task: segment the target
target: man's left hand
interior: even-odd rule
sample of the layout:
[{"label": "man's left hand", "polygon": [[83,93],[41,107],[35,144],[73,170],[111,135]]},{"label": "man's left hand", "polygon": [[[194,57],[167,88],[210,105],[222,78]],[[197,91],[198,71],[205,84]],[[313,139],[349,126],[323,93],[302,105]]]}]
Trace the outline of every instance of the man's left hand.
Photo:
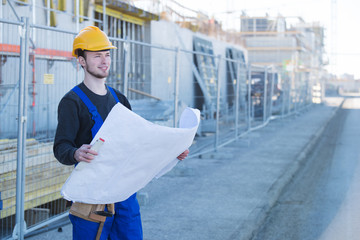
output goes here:
[{"label": "man's left hand", "polygon": [[188,148],[187,150],[186,150],[181,154],[177,157],[177,159],[182,160],[183,160],[188,156],[189,152]]}]

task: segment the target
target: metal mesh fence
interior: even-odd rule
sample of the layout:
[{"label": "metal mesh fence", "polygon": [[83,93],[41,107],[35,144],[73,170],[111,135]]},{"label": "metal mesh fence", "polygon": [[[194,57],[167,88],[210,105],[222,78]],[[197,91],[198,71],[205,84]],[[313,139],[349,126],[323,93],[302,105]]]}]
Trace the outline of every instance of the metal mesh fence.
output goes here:
[{"label": "metal mesh fence", "polygon": [[229,58],[220,58],[219,73],[220,85],[219,94],[219,116],[216,122],[218,127],[216,145],[218,147],[236,139],[242,134],[248,130],[247,119],[247,114],[248,108],[246,97],[247,89],[246,72],[246,65],[238,59],[236,60]]},{"label": "metal mesh fence", "polygon": [[[29,34],[38,40],[29,46],[29,59],[26,63],[25,106],[27,110],[27,124],[25,154],[25,159],[24,218],[28,228],[38,224],[64,211],[65,207],[59,192],[62,185],[73,168],[61,165],[53,156],[52,143],[57,122],[57,106],[60,99],[76,82],[76,65],[71,55],[72,34],[61,33],[32,27]],[[20,48],[18,27],[3,23],[11,34],[6,35],[9,40],[3,39],[0,50],[3,61],[1,68],[1,86],[2,92],[0,105],[1,113],[0,117],[1,125],[0,137],[1,141],[0,155],[2,158],[0,162],[1,183],[0,188],[2,205],[0,209],[1,217],[0,221],[1,237],[8,235],[15,226],[14,216],[16,207],[16,174],[18,143],[17,139],[18,130],[17,126],[18,110],[19,74],[19,62]],[[52,39],[52,41],[45,40]]]},{"label": "metal mesh fence", "polygon": [[[72,3],[61,0],[57,1],[51,0],[35,0],[31,1],[23,0],[9,0],[3,1],[1,8],[7,9],[1,12],[1,18],[13,21],[21,21],[20,17],[27,17],[30,21],[31,24],[51,27],[57,27],[61,29],[73,30],[75,25],[75,29],[79,30],[88,25],[90,20],[93,23],[100,23],[99,16],[95,16],[89,9],[90,1],[81,2],[80,0],[74,0]],[[44,41],[47,39],[39,39],[37,35],[31,37],[33,42]],[[76,10],[79,3],[79,11]],[[74,24],[68,24],[73,22]],[[36,29],[32,30],[36,32]]]},{"label": "metal mesh fence", "polygon": [[[118,49],[113,52],[113,57],[112,66],[116,66],[111,71],[110,75],[107,79],[107,84],[117,89],[126,95],[132,106],[132,110],[146,119],[155,123],[166,126],[174,126],[175,97],[176,63],[176,52],[172,50],[157,48],[152,47],[144,43],[121,39],[113,38],[114,42]],[[153,58],[150,56],[157,56],[159,57]]]},{"label": "metal mesh fence", "polygon": [[[15,223],[15,219],[13,215],[15,212],[14,204],[16,195],[16,166],[17,152],[16,148],[17,140],[16,138],[17,134],[17,125],[18,101],[19,74],[20,62],[19,58],[20,54],[20,39],[17,34],[9,34],[5,35],[1,34],[2,40],[0,47],[1,56],[0,71],[0,140],[0,213],[0,238],[10,234]],[[2,32],[10,32],[17,33],[18,27],[19,25],[4,23],[0,23]]]},{"label": "metal mesh fence", "polygon": [[[1,99],[0,102],[0,115],[1,119],[0,132],[1,135],[7,138],[16,138],[16,123],[18,100],[18,92],[17,90],[19,83],[20,61],[19,63],[20,49],[20,40],[18,34],[18,25],[9,24],[1,23],[3,32],[16,33],[14,34],[8,34],[2,35],[2,42],[0,46],[1,58],[0,69],[1,73],[0,84],[1,85],[0,92]],[[13,130],[11,133],[11,128]]]},{"label": "metal mesh fence", "polygon": [[[201,109],[201,123],[194,142],[190,149],[192,157],[207,151],[211,151],[241,137],[244,133],[265,125],[273,116],[283,116],[294,112],[310,103],[312,83],[305,74],[293,71],[287,72],[274,67],[247,65],[241,56],[234,50],[226,50],[229,54],[215,55],[209,42],[199,40],[195,51],[157,46],[125,38],[111,38],[117,50],[112,51],[112,68],[106,83],[124,93],[128,98],[135,112],[148,120],[161,125],[175,127],[182,111],[186,106]],[[67,210],[59,192],[73,168],[59,164],[52,154],[53,139],[57,123],[57,107],[62,96],[83,79],[83,71],[71,54],[71,49],[74,33],[32,24],[30,28],[29,57],[24,68],[26,72],[25,105],[27,110],[26,123],[25,170],[24,205],[21,211],[25,212],[24,218],[28,229],[41,225],[62,214]],[[21,34],[18,29],[21,24],[8,23],[0,20],[1,29],[12,34],[3,35],[0,44],[0,172],[0,227],[1,231],[0,238],[4,238],[10,235],[15,226],[17,153],[19,145],[17,140],[19,129],[17,119],[20,115],[18,107],[19,103],[20,42]],[[196,49],[205,49],[202,53]]]},{"label": "metal mesh fence", "polygon": [[43,29],[35,26],[31,28],[36,39],[34,46],[30,46],[28,70],[29,74],[27,76],[28,86],[27,90],[28,98],[28,114],[27,139],[34,139],[34,146],[32,147],[35,151],[33,155],[27,154],[26,161],[25,190],[25,220],[28,228],[47,220],[67,210],[60,194],[60,190],[63,184],[71,172],[74,167],[63,166],[54,158],[52,150],[53,140],[57,123],[57,105],[64,94],[74,85],[78,82],[77,73],[80,69],[71,55],[71,48],[74,34],[54,31],[47,29]]}]

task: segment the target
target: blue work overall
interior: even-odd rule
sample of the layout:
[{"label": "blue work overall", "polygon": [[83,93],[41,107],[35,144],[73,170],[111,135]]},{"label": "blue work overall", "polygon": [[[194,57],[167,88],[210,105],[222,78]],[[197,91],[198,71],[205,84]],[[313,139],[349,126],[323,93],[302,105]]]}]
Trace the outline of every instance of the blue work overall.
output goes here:
[{"label": "blue work overall", "polygon": [[[115,214],[111,217],[107,217],[101,235],[100,240],[104,240],[108,239],[115,240],[138,240],[143,238],[139,206],[135,193],[126,200],[124,201],[115,203]],[[99,223],[88,221],[70,214],[68,215],[73,225],[73,240],[91,240],[95,239],[99,228]],[[92,129],[91,128],[93,139],[103,123],[103,121],[95,106],[81,89],[77,86],[72,89],[81,99],[85,104],[90,112],[95,123]],[[118,104],[119,100],[113,89],[108,86],[108,88]]]}]

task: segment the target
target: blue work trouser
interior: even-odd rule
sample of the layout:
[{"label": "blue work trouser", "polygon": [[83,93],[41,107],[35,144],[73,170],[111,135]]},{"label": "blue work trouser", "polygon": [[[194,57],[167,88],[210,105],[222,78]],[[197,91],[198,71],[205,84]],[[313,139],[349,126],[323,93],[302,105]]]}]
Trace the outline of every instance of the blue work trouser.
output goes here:
[{"label": "blue work trouser", "polygon": [[[136,198],[136,193],[126,200],[121,202],[115,203],[115,213],[113,217],[107,217],[103,228],[100,240],[139,240],[143,239],[142,226],[141,222],[140,211],[138,202]],[[95,240],[99,227],[99,223],[88,221],[70,214],[69,217],[72,223],[73,227],[73,240]]]}]

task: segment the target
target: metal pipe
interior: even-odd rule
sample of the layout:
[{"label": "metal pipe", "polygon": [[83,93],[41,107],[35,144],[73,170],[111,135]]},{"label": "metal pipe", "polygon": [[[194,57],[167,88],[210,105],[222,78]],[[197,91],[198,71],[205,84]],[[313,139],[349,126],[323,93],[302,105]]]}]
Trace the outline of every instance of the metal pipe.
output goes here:
[{"label": "metal pipe", "polygon": [[16,11],[14,7],[15,6],[13,6],[11,1],[8,1],[8,3],[12,10],[16,18],[19,22],[21,21],[22,22],[23,17],[21,18],[18,16]]},{"label": "metal pipe", "polygon": [[123,60],[124,82],[124,86],[123,93],[127,98],[128,92],[128,75],[127,71],[128,59],[128,53],[129,43],[126,41],[124,44],[124,55]]},{"label": "metal pipe", "polygon": [[66,212],[50,219],[42,223],[38,224],[37,225],[26,230],[25,235],[26,235],[39,229],[46,226],[51,224],[55,222],[64,218],[68,217],[69,213],[67,210]]},{"label": "metal pipe", "polygon": [[80,5],[80,0],[76,0],[75,5],[76,3],[76,14],[75,12],[76,16],[76,32],[79,32],[80,30],[80,25],[79,27],[80,21],[80,16],[79,18],[80,13],[80,9],[79,11]]},{"label": "metal pipe", "polygon": [[147,97],[152,98],[156,100],[161,101],[161,99],[145,92],[135,89],[131,88],[129,88],[126,90],[133,92]]},{"label": "metal pipe", "polygon": [[[169,51],[176,52],[176,48],[172,48],[166,47],[160,45],[152,44],[147,43],[134,40],[133,40],[126,38],[127,34],[125,21],[124,23],[123,21],[123,25],[122,32],[123,32],[125,37],[124,38],[118,38],[109,36],[108,39],[114,41],[127,42],[139,45],[144,46],[150,47],[156,49],[160,49]],[[202,53],[200,52],[190,51],[186,51],[182,49],[179,49],[180,52],[186,52],[203,54],[205,56],[209,56],[214,57],[214,55]]]},{"label": "metal pipe", "polygon": [[[3,25],[0,21],[0,43],[3,43]],[[0,19],[4,18],[3,17],[3,5],[1,2],[0,7]]]},{"label": "metal pipe", "polygon": [[269,115],[270,119],[272,117],[273,101],[274,84],[275,78],[275,70],[273,65],[271,66],[272,72],[272,79],[271,77],[272,81],[271,84],[270,99],[270,107],[269,111],[270,117]]},{"label": "metal pipe", "polygon": [[30,24],[30,27],[33,28],[41,29],[46,30],[58,32],[69,34],[77,35],[78,32],[76,32],[60,29],[56,27],[44,26],[39,25],[35,24]]},{"label": "metal pipe", "polygon": [[[36,22],[36,14],[37,12],[35,6],[35,0],[32,0],[32,6],[31,4],[32,12],[32,23],[35,24]],[[33,29],[32,32],[32,36],[33,42],[36,42],[36,29]]]},{"label": "metal pipe", "polygon": [[[130,59],[130,64],[131,64],[129,69],[131,69],[131,73],[130,86],[136,88],[137,88],[136,75],[136,58],[135,60],[136,54],[136,48],[137,44],[131,44],[130,53],[131,54]],[[130,33],[131,35],[131,39],[134,40],[135,40],[135,32],[134,25],[136,24],[130,23],[129,24],[129,29],[131,29]]]},{"label": "metal pipe", "polygon": [[291,112],[291,103],[292,87],[292,83],[290,82],[292,82],[289,78],[288,93],[288,113],[286,114],[290,114]]},{"label": "metal pipe", "polygon": [[281,116],[283,119],[285,112],[285,87],[284,80],[286,79],[281,79],[281,87],[282,91],[280,96],[281,96],[282,103],[281,112]]},{"label": "metal pipe", "polygon": [[217,94],[216,111],[216,128],[215,145],[215,150],[219,149],[218,148],[219,142],[219,122],[220,116],[219,118],[220,112],[220,92],[221,86],[220,75],[220,71],[221,55],[218,55],[218,60],[217,77]]},{"label": "metal pipe", "polygon": [[174,91],[174,121],[173,126],[176,127],[177,127],[178,117],[178,110],[179,92],[179,77],[180,73],[179,68],[179,49],[178,47],[176,52],[175,59],[175,74]]},{"label": "metal pipe", "polygon": [[265,123],[267,118],[267,91],[268,73],[268,69],[266,66],[265,68],[264,81],[264,85],[263,102],[263,123]]},{"label": "metal pipe", "polygon": [[[291,109],[290,110],[291,106],[291,103],[295,102],[291,99],[294,94],[293,89],[292,91],[292,87],[293,83],[295,88],[295,64],[294,64],[296,60],[296,57],[293,53],[292,58],[292,64],[294,65],[291,72],[291,81],[289,87],[289,109],[288,113],[290,113]],[[295,100],[296,102],[296,99]],[[294,108],[295,110],[295,107]]]},{"label": "metal pipe", "polygon": [[24,231],[26,228],[26,224],[24,220],[24,204],[25,172],[26,144],[27,109],[27,100],[26,67],[26,62],[28,58],[29,25],[29,19],[22,17],[22,21],[24,24],[21,30],[20,36],[21,40],[20,47],[20,60],[19,91],[18,124],[17,163],[17,169],[16,192],[16,224],[14,229],[13,236],[17,239],[24,240]]},{"label": "metal pipe", "polygon": [[236,83],[236,87],[235,104],[235,139],[239,138],[238,137],[238,129],[239,111],[239,94],[240,76],[240,70],[241,64],[239,59],[238,58],[237,65],[237,70]]},{"label": "metal pipe", "polygon": [[247,115],[248,119],[248,130],[252,129],[251,128],[251,99],[252,99],[251,96],[251,80],[252,82],[251,75],[251,65],[249,65],[248,70],[248,117]]},{"label": "metal pipe", "polygon": [[[49,26],[50,26],[50,0],[46,0],[47,2],[47,6],[46,17],[47,17],[46,21],[46,25]],[[78,10],[78,7],[77,8]]]},{"label": "metal pipe", "polygon": [[35,136],[36,132],[36,124],[34,114],[34,109],[36,105],[36,94],[35,90],[36,84],[35,65],[35,55],[34,53],[31,57],[32,65],[32,105],[31,103],[33,118],[33,124],[32,135]]},{"label": "metal pipe", "polygon": [[[21,214],[21,220],[20,224],[21,228],[21,231],[26,231],[26,223],[24,219],[25,207],[25,188],[26,158],[26,148],[27,126],[27,119],[28,113],[27,115],[28,97],[28,91],[27,74],[28,76],[27,69],[27,62],[29,58],[29,46],[30,35],[29,18],[25,18],[27,19],[24,19],[25,25],[24,24],[25,29],[25,33],[24,41],[25,39],[24,50],[25,51],[24,58],[24,66],[23,64],[24,72],[23,80],[24,88],[24,101],[23,116],[25,116],[25,121],[22,123],[24,124],[23,131],[22,140],[24,144],[23,143],[22,160],[22,167],[21,165],[22,171],[21,182],[22,186],[21,191],[22,196],[21,199],[21,205],[22,209]],[[24,236],[24,232],[22,232],[21,236]]]},{"label": "metal pipe", "polygon": [[1,19],[0,17],[0,22],[3,23],[4,23],[15,25],[22,26],[25,24],[23,23],[18,21],[14,21],[5,19]]},{"label": "metal pipe", "polygon": [[106,15],[107,17],[106,12],[106,0],[104,0],[102,1],[103,13],[103,30],[106,34],[108,33],[107,28],[107,22]]},{"label": "metal pipe", "polygon": [[[141,77],[142,81],[146,81],[147,72],[146,71],[146,64],[141,64]],[[140,26],[141,30],[139,41],[145,41],[145,27],[142,25]],[[147,59],[145,58],[146,52],[146,48],[142,45],[138,45],[141,46],[141,59]]]}]

